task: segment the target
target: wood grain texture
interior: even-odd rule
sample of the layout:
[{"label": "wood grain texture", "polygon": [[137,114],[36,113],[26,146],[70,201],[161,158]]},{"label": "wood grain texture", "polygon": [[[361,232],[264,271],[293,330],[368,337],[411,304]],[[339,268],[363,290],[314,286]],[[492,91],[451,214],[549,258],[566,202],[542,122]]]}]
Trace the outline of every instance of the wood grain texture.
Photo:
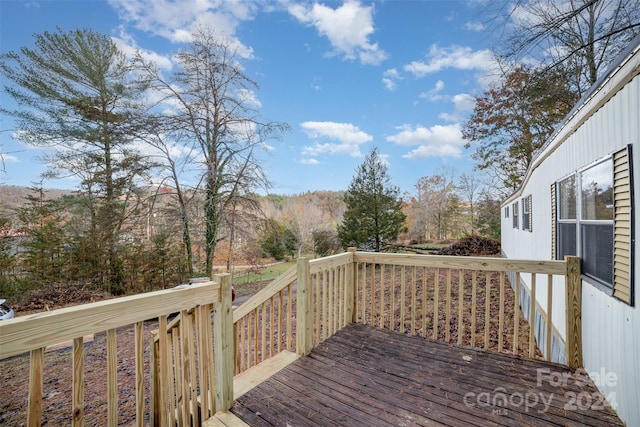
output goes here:
[{"label": "wood grain texture", "polygon": [[[250,426],[288,426],[314,427],[319,426],[380,427],[439,425],[489,427],[531,425],[557,426],[563,425],[599,427],[622,426],[622,422],[609,406],[566,410],[571,395],[588,394],[597,398],[599,392],[592,382],[571,376],[571,369],[557,364],[453,345],[352,323],[312,350],[309,356],[300,358],[238,398],[231,412]],[[540,369],[569,377],[567,384],[559,387],[547,381],[537,381]],[[518,396],[529,397],[529,405],[524,405]]]},{"label": "wood grain texture", "polygon": [[156,317],[161,314],[176,312],[194,307],[204,302],[219,299],[219,285],[212,282],[195,284],[185,288],[159,291],[108,300],[24,316],[0,322],[0,359],[23,353],[39,347],[45,347],[82,336],[117,328]]}]

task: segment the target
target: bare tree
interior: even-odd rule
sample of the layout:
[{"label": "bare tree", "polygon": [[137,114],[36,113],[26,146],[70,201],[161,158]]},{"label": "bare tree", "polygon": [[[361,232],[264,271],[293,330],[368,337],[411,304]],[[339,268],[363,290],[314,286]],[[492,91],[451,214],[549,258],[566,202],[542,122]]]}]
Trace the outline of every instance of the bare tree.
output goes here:
[{"label": "bare tree", "polygon": [[455,193],[457,189],[455,181],[455,172],[451,169],[443,169],[436,174],[428,177],[421,177],[416,184],[416,196],[415,201],[418,218],[415,220],[424,227],[423,233],[424,237],[428,239],[434,237],[437,239],[443,239],[447,237],[449,231],[453,228],[452,223],[457,221],[458,199]]},{"label": "bare tree", "polygon": [[469,222],[472,235],[477,235],[476,218],[476,204],[478,196],[482,186],[482,182],[476,175],[470,174],[461,174],[457,187],[459,192],[463,198],[464,202],[468,204],[469,210]]},{"label": "bare tree", "polygon": [[216,35],[210,28],[202,27],[193,34],[192,42],[174,57],[181,69],[166,79],[152,66],[139,59],[139,64],[150,84],[156,89],[161,91],[178,107],[165,117],[176,132],[180,132],[189,139],[201,162],[202,183],[204,187],[206,274],[211,276],[215,251],[225,214],[237,197],[248,197],[251,193],[241,189],[267,187],[269,183],[258,158],[258,152],[264,148],[265,141],[288,129],[288,125],[278,122],[262,121],[258,115],[258,104],[253,96],[258,85],[244,73],[231,40]]},{"label": "bare tree", "polygon": [[561,66],[570,72],[574,88],[580,95],[594,83],[611,61],[640,31],[640,0],[516,0],[515,4],[506,1],[503,7],[508,8],[508,34],[503,56],[508,59],[519,59],[529,56],[546,65],[548,70]]}]

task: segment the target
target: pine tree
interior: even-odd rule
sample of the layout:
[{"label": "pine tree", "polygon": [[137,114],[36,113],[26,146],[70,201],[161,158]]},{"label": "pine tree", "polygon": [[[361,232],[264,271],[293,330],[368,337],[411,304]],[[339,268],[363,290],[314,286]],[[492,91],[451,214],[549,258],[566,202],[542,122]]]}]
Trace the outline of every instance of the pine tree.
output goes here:
[{"label": "pine tree", "polygon": [[386,245],[395,240],[398,234],[404,230],[406,217],[401,208],[402,202],[399,196],[399,188],[391,184],[386,166],[374,147],[366,157],[364,162],[357,168],[357,173],[345,194],[346,211],[344,215],[342,224],[338,225],[338,236],[344,248],[353,246],[359,249],[379,252]]}]

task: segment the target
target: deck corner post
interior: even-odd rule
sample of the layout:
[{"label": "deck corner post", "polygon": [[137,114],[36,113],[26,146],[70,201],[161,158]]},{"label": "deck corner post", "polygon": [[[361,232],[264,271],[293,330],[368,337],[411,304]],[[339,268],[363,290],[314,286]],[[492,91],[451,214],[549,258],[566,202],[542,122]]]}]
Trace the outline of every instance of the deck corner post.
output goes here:
[{"label": "deck corner post", "polygon": [[583,367],[582,346],[582,324],[581,320],[582,302],[582,288],[580,258],[573,256],[565,256],[566,270],[566,362],[568,366],[575,369]]},{"label": "deck corner post", "polygon": [[347,270],[345,300],[345,319],[347,324],[356,322],[356,312],[355,308],[356,304],[356,276],[357,264],[355,260],[356,247],[349,247],[347,250],[351,255]]},{"label": "deck corner post", "polygon": [[228,273],[214,275],[215,279],[220,285],[220,300],[213,303],[213,307],[214,349],[213,353],[215,377],[215,412],[223,412],[229,410],[233,404],[233,396],[234,352],[233,317],[231,291],[232,276]]},{"label": "deck corner post", "polygon": [[312,348],[312,332],[311,325],[312,321],[311,304],[311,286],[310,267],[309,260],[305,258],[299,258],[297,264],[297,292],[296,305],[296,353],[303,356],[309,354]]}]

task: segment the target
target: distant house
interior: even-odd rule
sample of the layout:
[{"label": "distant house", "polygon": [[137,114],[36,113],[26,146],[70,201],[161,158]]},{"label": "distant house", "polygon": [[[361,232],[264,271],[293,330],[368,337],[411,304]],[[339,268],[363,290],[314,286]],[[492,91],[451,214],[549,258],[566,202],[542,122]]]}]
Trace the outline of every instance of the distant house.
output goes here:
[{"label": "distant house", "polygon": [[[640,187],[636,171],[640,171],[640,37],[636,37],[631,45],[616,60],[607,72],[580,101],[546,144],[537,154],[520,188],[502,204],[502,254],[509,258],[548,259],[563,259],[565,255],[578,255],[581,259],[582,283],[582,347],[584,367],[627,425],[640,427],[640,310],[638,306],[635,242],[640,218],[635,208],[634,194]],[[563,361],[566,338],[564,305],[566,297],[563,283],[553,287],[552,322],[552,353],[556,361]],[[544,346],[546,340],[542,316],[535,312],[538,345]],[[536,289],[536,302],[543,308],[547,299],[547,287],[541,286]],[[530,297],[531,282],[527,277],[522,277],[522,302]]]}]

